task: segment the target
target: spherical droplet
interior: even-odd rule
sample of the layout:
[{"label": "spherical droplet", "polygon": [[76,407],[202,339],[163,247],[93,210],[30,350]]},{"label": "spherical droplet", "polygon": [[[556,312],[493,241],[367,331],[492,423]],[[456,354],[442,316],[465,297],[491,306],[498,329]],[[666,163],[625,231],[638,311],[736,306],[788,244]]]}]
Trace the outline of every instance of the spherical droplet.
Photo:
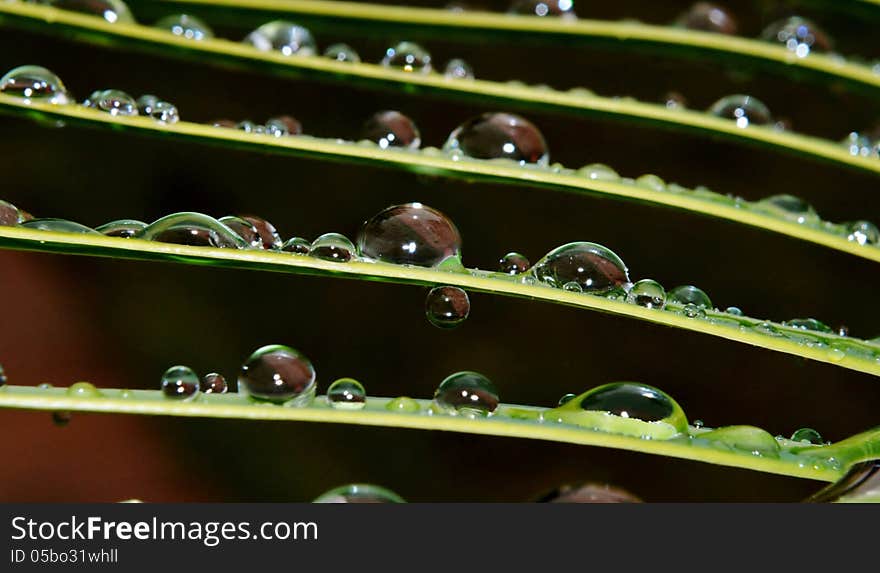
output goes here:
[{"label": "spherical droplet", "polygon": [[699,308],[708,309],[714,308],[712,302],[708,295],[701,289],[692,285],[682,285],[674,288],[667,293],[667,301],[677,303],[683,305],[692,304]]},{"label": "spherical droplet", "polygon": [[848,240],[863,245],[875,245],[880,244],[880,231],[876,225],[868,221],[858,221],[847,224]]},{"label": "spherical droplet", "polygon": [[298,135],[302,133],[302,123],[294,117],[289,115],[282,115],[268,119],[265,126],[266,132],[277,137],[292,135]]},{"label": "spherical droplet", "polygon": [[142,233],[147,226],[145,222],[129,219],[123,219],[110,222],[100,226],[94,230],[106,236],[125,238],[131,238]]},{"label": "spherical droplet", "polygon": [[733,16],[724,8],[715,4],[707,2],[697,2],[689,9],[678,18],[677,24],[688,29],[701,31],[718,33],[728,35],[735,35],[737,32],[737,23]]},{"label": "spherical droplet", "polygon": [[200,386],[198,377],[193,370],[188,367],[178,365],[170,368],[162,375],[161,382],[161,389],[164,395],[171,398],[186,399],[192,398],[198,394]]},{"label": "spherical droplet", "polygon": [[45,67],[31,65],[24,65],[13,69],[0,78],[0,92],[12,96],[23,98],[30,101],[46,102],[56,104],[66,104],[70,102],[70,97],[66,88],[59,77]]},{"label": "spherical droplet", "polygon": [[828,52],[833,48],[829,37],[811,21],[797,16],[793,16],[775,22],[766,27],[761,35],[761,39],[772,42],[781,44],[799,57],[805,57],[813,51],[820,52]]},{"label": "spherical droplet", "polygon": [[327,400],[333,408],[339,409],[356,410],[364,408],[366,401],[366,393],[364,387],[357,381],[351,378],[342,378],[332,383],[327,391]]},{"label": "spherical droplet", "polygon": [[359,253],[363,256],[385,262],[430,267],[438,266],[451,257],[460,257],[461,245],[461,237],[455,225],[444,213],[420,203],[409,203],[401,205],[396,205],[385,209],[368,220],[362,225],[357,238]]},{"label": "spherical droplet", "polygon": [[205,246],[223,248],[247,248],[249,244],[230,228],[209,216],[192,212],[183,212],[166,216],[147,226],[140,238],[159,242],[179,244],[193,246]]},{"label": "spherical droplet", "polygon": [[269,250],[277,250],[281,248],[282,244],[282,240],[276,228],[268,221],[258,216],[252,215],[241,215],[240,217],[254,226],[262,240],[262,248]]},{"label": "spherical droplet", "polygon": [[741,426],[728,426],[700,434],[699,438],[726,449],[733,449],[751,453],[758,456],[775,457],[779,456],[780,447],[778,441],[766,431],[756,427],[739,425]]},{"label": "spherical droplet", "polygon": [[798,442],[805,442],[816,445],[821,445],[825,443],[819,432],[811,428],[800,428],[791,435],[791,440]]},{"label": "spherical droplet", "polygon": [[759,200],[755,205],[760,209],[787,219],[801,224],[808,223],[816,223],[820,220],[818,214],[812,206],[801,198],[788,194],[778,194]]},{"label": "spherical droplet", "polygon": [[398,397],[391,400],[386,404],[386,409],[392,411],[399,412],[414,413],[420,411],[420,406],[417,401],[409,397],[401,396],[403,397]]},{"label": "spherical droplet", "polygon": [[156,96],[152,95],[143,95],[136,102],[139,115],[150,117],[159,122],[165,124],[173,124],[179,122],[179,113],[176,106],[168,102],[161,100]]},{"label": "spherical droplet", "polygon": [[303,255],[308,255],[311,248],[311,243],[307,240],[301,237],[292,237],[283,243],[282,247],[282,251]]},{"label": "spherical droplet", "polygon": [[357,63],[361,61],[359,54],[349,45],[342,43],[336,43],[328,47],[323,53],[324,57],[336,60],[342,62]]},{"label": "spherical droplet", "polygon": [[470,64],[461,59],[456,58],[449,61],[446,66],[444,73],[444,77],[452,79],[474,79],[474,74],[473,69]]},{"label": "spherical droplet", "polygon": [[21,217],[20,212],[17,207],[5,201],[0,200],[0,226],[17,226],[21,221]]},{"label": "spherical droplet", "polygon": [[72,419],[72,413],[68,411],[57,411],[52,413],[51,418],[54,425],[60,427],[64,427],[68,425]]},{"label": "spherical droplet", "polygon": [[530,15],[542,17],[548,16],[557,17],[561,17],[569,19],[576,19],[577,16],[574,10],[574,4],[573,0],[513,0],[508,12],[514,14]]},{"label": "spherical droplet", "polygon": [[470,119],[462,124],[451,133],[444,145],[444,150],[453,153],[461,153],[466,156],[481,159],[504,158],[514,160],[522,164],[529,163],[547,164],[549,160],[548,148],[543,136],[536,126],[524,118],[517,115],[506,113],[486,113]]},{"label": "spherical droplet", "polygon": [[327,233],[320,236],[313,241],[310,247],[309,255],[321,259],[336,262],[348,262],[354,257],[355,251],[354,244],[346,237],[338,233]]},{"label": "spherical droplet", "polygon": [[372,115],[365,123],[362,129],[362,137],[378,144],[380,148],[385,149],[389,147],[399,147],[413,149],[417,149],[421,142],[419,130],[413,121],[408,117],[396,111],[381,111]]},{"label": "spherical droplet", "polygon": [[587,483],[579,485],[564,485],[540,497],[537,501],[547,503],[641,503],[642,500],[623,489],[606,484],[592,483]]},{"label": "spherical droplet", "polygon": [[666,292],[662,285],[656,281],[649,279],[642,279],[634,284],[627,294],[626,298],[626,302],[653,309],[664,309],[666,301]]},{"label": "spherical droplet", "polygon": [[308,358],[292,348],[280,345],[269,345],[256,350],[243,365],[238,378],[239,391],[258,399],[279,403],[290,401],[295,405],[304,405],[314,397],[316,372]]},{"label": "spherical droplet", "polygon": [[766,105],[758,99],[748,95],[737,94],[723,97],[713,104],[708,110],[710,114],[735,121],[738,127],[744,128],[750,125],[766,125],[772,123],[772,116]]},{"label": "spherical droplet", "polygon": [[316,498],[313,503],[405,503],[405,500],[393,492],[382,487],[368,484],[350,484],[329,490]]},{"label": "spherical droplet", "polygon": [[218,373],[215,372],[204,375],[201,379],[200,386],[201,391],[206,394],[224,394],[228,392],[228,386],[225,377]]},{"label": "spherical droplet", "polygon": [[137,104],[133,97],[123,91],[114,89],[108,89],[94,91],[83,103],[84,106],[100,110],[109,113],[114,116],[134,116],[138,115],[138,109]]},{"label": "spherical droplet", "polygon": [[465,291],[457,287],[451,286],[433,287],[427,295],[425,305],[425,313],[430,323],[437,327],[446,329],[456,327],[467,319],[470,309],[469,297]]},{"label": "spherical droplet", "polygon": [[263,249],[263,241],[255,225],[249,221],[239,217],[231,216],[220,217],[218,221],[228,227],[246,242],[251,248],[258,249]]},{"label": "spherical droplet", "polygon": [[574,242],[556,248],[547,254],[532,267],[531,272],[536,278],[559,289],[567,283],[572,282],[579,284],[584,292],[602,294],[619,289],[624,283],[629,282],[628,272],[622,260],[609,249],[599,244],[587,242]]},{"label": "spherical droplet", "polygon": [[92,384],[88,382],[77,382],[69,387],[66,392],[68,396],[80,398],[92,398],[101,396],[101,392]]},{"label": "spherical droplet", "polygon": [[155,23],[155,27],[161,29],[169,31],[175,35],[190,40],[200,40],[213,38],[214,34],[211,28],[202,20],[194,16],[187,14],[176,14],[174,15],[166,16]]},{"label": "spherical droplet", "polygon": [[5,371],[1,363],[0,365],[0,387],[2,387],[6,385],[8,381]]},{"label": "spherical droplet", "polygon": [[661,100],[667,109],[687,109],[687,100],[680,92],[670,91],[672,92],[667,92]]},{"label": "spherical droplet", "polygon": [[43,218],[39,219],[33,219],[20,223],[20,226],[24,228],[45,231],[82,234],[99,234],[95,230],[75,222],[63,219],[51,218]]},{"label": "spherical droplet", "polygon": [[431,57],[429,53],[419,45],[413,42],[403,41],[394,46],[387,49],[381,62],[382,66],[399,68],[408,72],[428,73],[432,71]]},{"label": "spherical droplet", "polygon": [[136,23],[127,5],[121,0],[49,0],[45,3],[60,9],[78,12],[100,17],[110,23]]},{"label": "spherical droplet", "polygon": [[470,417],[488,416],[496,409],[500,401],[499,395],[493,383],[487,378],[481,374],[469,371],[463,371],[449,376],[441,383],[434,395],[434,403],[442,411],[447,413],[464,415]]},{"label": "spherical droplet", "polygon": [[558,406],[561,406],[568,402],[577,397],[577,395],[573,393],[566,393],[560,398],[558,402]]},{"label": "spherical droplet", "polygon": [[513,275],[523,273],[531,268],[531,262],[523,255],[516,252],[510,252],[503,256],[499,261],[499,271],[506,274]]},{"label": "spherical droplet", "polygon": [[599,181],[608,181],[615,182],[620,180],[620,175],[613,169],[605,164],[595,163],[580,168],[577,173],[588,178],[589,179]]},{"label": "spherical droplet", "polygon": [[263,25],[252,32],[243,40],[261,51],[277,51],[287,56],[296,55],[310,56],[316,53],[317,48],[313,37],[309,30],[292,22],[280,20],[276,20]]},{"label": "spherical droplet", "polygon": [[833,333],[834,330],[819,320],[812,318],[796,318],[784,322],[783,325],[793,328],[818,332],[829,333]]}]

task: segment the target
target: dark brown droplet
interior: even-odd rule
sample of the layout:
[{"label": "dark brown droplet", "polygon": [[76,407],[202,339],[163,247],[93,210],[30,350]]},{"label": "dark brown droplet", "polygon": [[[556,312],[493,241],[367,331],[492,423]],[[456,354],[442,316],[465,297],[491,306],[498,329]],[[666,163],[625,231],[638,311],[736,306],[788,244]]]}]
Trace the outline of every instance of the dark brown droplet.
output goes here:
[{"label": "dark brown droplet", "polygon": [[480,159],[506,158],[522,163],[546,163],[549,158],[547,146],[543,136],[535,125],[520,116],[507,113],[486,113],[468,120],[451,133],[444,147],[448,151],[460,150],[466,156]]},{"label": "dark brown droplet", "polygon": [[421,142],[420,133],[414,122],[408,117],[397,111],[380,111],[371,116],[365,123],[362,130],[362,137],[376,143],[382,148],[393,147],[418,148]]},{"label": "dark brown droplet", "polygon": [[241,215],[240,217],[254,225],[262,241],[263,248],[269,250],[279,250],[282,245],[282,240],[276,228],[268,221],[258,216],[252,215]]},{"label": "dark brown droplet", "polygon": [[460,233],[452,221],[442,212],[420,203],[409,203],[390,207],[382,211],[364,223],[357,238],[358,250],[361,255],[385,262],[431,267],[436,266],[448,258],[460,255],[461,243]]},{"label": "dark brown droplet", "polygon": [[426,316],[431,324],[443,329],[454,328],[467,319],[470,309],[469,297],[465,291],[460,288],[452,286],[444,286],[431,289],[426,297],[425,310]]},{"label": "dark brown droplet", "polygon": [[57,411],[52,413],[52,418],[53,424],[59,427],[63,427],[69,424],[72,418],[71,412],[67,411]]},{"label": "dark brown droplet", "polygon": [[261,348],[254,352],[243,366],[238,378],[239,392],[243,391],[256,398],[277,402],[283,402],[304,396],[314,391],[316,373],[310,361],[296,350],[282,345],[269,345]]},{"label": "dark brown droplet", "polygon": [[289,115],[283,115],[271,118],[267,122],[267,126],[273,122],[276,122],[283,126],[286,130],[288,135],[298,135],[302,133],[302,126],[300,121],[294,117]]},{"label": "dark brown droplet", "polygon": [[239,217],[228,216],[220,218],[219,222],[223,223],[244,240],[253,248],[263,248],[263,239],[255,225],[249,221]]},{"label": "dark brown droplet", "polygon": [[225,394],[228,390],[228,386],[224,376],[218,373],[210,373],[203,376],[200,382],[201,391],[206,394]]},{"label": "dark brown droplet", "polygon": [[729,11],[725,8],[716,4],[707,2],[697,2],[686,12],[680,17],[678,23],[684,27],[693,30],[718,33],[728,35],[736,35],[738,27],[736,21]]}]

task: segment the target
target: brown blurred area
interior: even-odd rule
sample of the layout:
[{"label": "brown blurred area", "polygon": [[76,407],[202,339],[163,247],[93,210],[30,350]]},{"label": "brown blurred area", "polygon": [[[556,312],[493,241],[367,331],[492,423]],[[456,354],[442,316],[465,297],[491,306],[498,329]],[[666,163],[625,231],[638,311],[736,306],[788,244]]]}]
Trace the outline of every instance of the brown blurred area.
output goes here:
[{"label": "brown blurred area", "polygon": [[[690,417],[714,426],[744,422],[786,435],[808,425],[833,441],[877,425],[880,387],[870,376],[701,335],[542,303],[473,294],[471,319],[450,333],[430,326],[423,316],[423,288],[178,265],[0,251],[0,359],[12,384],[93,382],[100,387],[156,388],[163,369],[179,363],[233,377],[249,352],[266,343],[289,344],[312,358],[322,391],[337,377],[353,376],[372,394],[429,397],[443,377],[458,370],[480,370],[496,383],[505,402],[552,405],[561,395],[615,380],[635,380],[658,386],[673,395]],[[361,221],[390,204],[418,200],[448,213],[462,232],[466,265],[492,269],[501,255],[515,249],[536,260],[556,244],[586,239],[608,245],[626,261],[634,279],[652,277],[668,287],[690,282],[705,289],[719,308],[734,304],[753,316],[777,319],[812,316],[864,338],[880,335],[876,264],[762,231],[662,208],[520,187],[468,183],[358,166],[229,150],[109,132],[47,127],[5,116],[0,119],[0,155],[5,165],[1,197],[38,216],[68,218],[93,227],[119,217],[150,221],[173,211],[194,210],[217,216],[248,211],[268,217],[286,238],[335,231],[354,237]],[[68,427],[54,427],[48,413],[2,411],[0,417],[0,501],[307,501],[333,486],[351,482],[376,482],[412,501],[525,501],[567,482],[592,480],[623,487],[646,501],[797,501],[823,484],[641,454],[526,440],[349,426],[74,414]],[[354,138],[362,122],[378,109],[398,109],[421,127],[423,144],[438,146],[458,123],[489,108],[478,104],[268,76],[4,29],[0,37],[0,71],[24,64],[41,64],[57,72],[80,99],[95,89],[114,87],[133,94],[154,93],[177,104],[184,120],[207,122],[220,117],[261,121],[283,112],[296,116],[310,135]],[[875,125],[876,107],[869,96],[762,72],[727,74],[725,68],[684,60],[519,42],[459,45],[453,37],[424,40],[439,63],[458,55],[472,63],[479,77],[541,82],[656,100],[669,90],[681,91],[698,108],[727,93],[751,93],[803,132],[834,138]],[[874,179],[866,175],[768,151],[640,126],[522,111],[544,131],[554,160],[571,167],[601,161],[632,177],[649,171],[688,186],[700,184],[753,199],[780,192],[803,196],[829,220],[880,219]],[[827,18],[846,52],[876,56],[870,36],[842,33],[868,25],[864,20],[816,10],[808,12],[817,22]],[[397,39],[315,33],[321,47],[344,39],[370,61]],[[629,2],[602,17],[633,16],[638,8],[662,23],[688,3]],[[743,8],[743,30],[760,30],[764,14]],[[247,31],[230,29],[223,33],[237,39]]]}]

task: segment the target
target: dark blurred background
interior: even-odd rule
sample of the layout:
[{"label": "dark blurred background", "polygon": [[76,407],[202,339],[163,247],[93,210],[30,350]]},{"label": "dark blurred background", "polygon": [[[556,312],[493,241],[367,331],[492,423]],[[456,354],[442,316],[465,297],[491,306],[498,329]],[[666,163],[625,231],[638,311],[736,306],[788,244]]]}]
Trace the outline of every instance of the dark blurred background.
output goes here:
[{"label": "dark blurred background", "polygon": [[[496,383],[505,402],[551,405],[563,394],[617,380],[639,380],[668,390],[690,417],[712,426],[745,422],[783,435],[808,425],[835,441],[876,425],[880,385],[870,376],[693,333],[530,301],[472,294],[472,317],[454,332],[437,330],[423,318],[423,288],[242,271],[0,251],[0,359],[12,383],[66,385],[81,379],[106,387],[155,388],[164,369],[179,363],[234,378],[242,360],[263,343],[284,343],[302,350],[317,367],[320,391],[339,376],[355,376],[371,394],[428,397],[447,374],[464,369],[482,371]],[[390,204],[419,200],[448,213],[462,231],[466,266],[492,269],[503,253],[518,249],[534,261],[554,246],[577,239],[607,244],[626,261],[634,279],[652,277],[667,286],[696,283],[721,307],[737,305],[749,315],[777,319],[811,316],[865,338],[878,336],[877,264],[760,230],[657,207],[520,187],[465,183],[390,171],[71,128],[53,129],[5,116],[0,122],[0,153],[5,165],[1,197],[38,216],[67,218],[93,226],[121,217],[149,221],[174,211],[195,210],[216,216],[244,212],[263,214],[287,237],[337,231],[353,237],[362,221]],[[796,501],[822,484],[634,453],[532,441],[418,431],[310,424],[77,415],[64,429],[53,426],[47,413],[0,412],[0,501],[58,501],[308,501],[328,488],[348,482],[377,482],[413,501],[524,501],[565,482],[596,480],[620,485],[648,501]],[[184,120],[203,122],[222,117],[260,121],[283,112],[295,115],[311,135],[356,138],[362,121],[379,109],[397,109],[417,121],[425,145],[439,146],[461,121],[495,107],[269,76],[4,29],[0,35],[0,71],[31,63],[50,67],[80,99],[95,89],[113,87],[133,94],[155,93],[177,104]],[[369,62],[398,39],[422,40],[440,66],[453,56],[467,59],[481,78],[588,87],[603,95],[632,95],[653,102],[675,89],[700,109],[726,93],[752,93],[803,132],[839,139],[850,130],[872,128],[877,118],[875,98],[815,82],[795,82],[777,75],[642,53],[614,53],[587,46],[548,45],[523,39],[470,43],[447,37],[336,35],[329,29],[315,32],[320,47],[346,40]],[[650,171],[687,186],[701,185],[753,199],[779,192],[803,196],[828,220],[880,219],[873,177],[772,152],[652,128],[528,111],[550,144],[551,159],[572,167],[603,161],[629,177]],[[843,53],[876,56],[872,35],[880,10],[863,17],[810,5],[797,11],[826,26]],[[690,3],[633,0],[578,7],[581,16],[667,22]],[[730,4],[745,35],[754,35],[786,6],[771,14],[749,2]],[[237,40],[248,32],[222,23],[220,34]]]}]

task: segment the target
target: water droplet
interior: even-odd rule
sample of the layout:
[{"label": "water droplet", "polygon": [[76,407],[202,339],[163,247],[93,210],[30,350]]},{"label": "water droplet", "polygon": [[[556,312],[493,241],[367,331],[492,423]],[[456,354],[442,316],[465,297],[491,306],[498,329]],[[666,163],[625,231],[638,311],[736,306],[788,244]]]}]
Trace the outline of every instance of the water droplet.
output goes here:
[{"label": "water droplet", "polygon": [[620,180],[619,174],[612,168],[604,164],[596,163],[584,166],[576,172],[592,180],[616,182]]},{"label": "water droplet", "polygon": [[290,135],[298,135],[302,133],[302,126],[301,122],[292,116],[288,115],[283,115],[271,118],[266,122],[265,129],[266,133],[279,137]]},{"label": "water droplet", "polygon": [[101,392],[92,384],[88,382],[76,382],[67,389],[66,394],[71,397],[84,398],[93,398],[101,396]]},{"label": "water droplet", "polygon": [[56,104],[66,104],[70,102],[70,97],[66,88],[58,76],[46,68],[32,65],[24,65],[13,69],[0,78],[0,92],[12,96],[23,98],[28,101],[35,101]]},{"label": "water droplet", "polygon": [[847,224],[848,240],[858,243],[860,245],[875,245],[880,244],[880,231],[877,226],[870,222],[866,221],[858,221]]},{"label": "water droplet", "polygon": [[766,105],[756,98],[747,95],[737,94],[721,98],[710,107],[708,111],[715,116],[733,120],[739,128],[745,128],[752,124],[757,125],[764,125],[772,123],[772,116]]},{"label": "water droplet", "polygon": [[141,221],[126,219],[109,222],[94,229],[98,232],[106,236],[125,238],[130,238],[142,233],[147,226],[147,224]]},{"label": "water droplet", "polygon": [[1,363],[0,365],[0,387],[2,387],[6,385],[8,381],[5,371]]},{"label": "water droplet", "polygon": [[132,96],[120,90],[112,89],[94,91],[83,103],[84,106],[103,111],[109,113],[113,116],[134,116],[138,115],[138,111],[137,104]]},{"label": "water droplet", "polygon": [[536,502],[553,503],[642,503],[639,498],[624,490],[607,484],[591,483],[587,483],[579,485],[564,485],[540,497]]},{"label": "water droplet", "polygon": [[693,427],[697,429],[699,429],[703,428],[705,424],[703,420],[699,419],[697,419],[692,422]]},{"label": "water droplet", "polygon": [[420,408],[419,402],[409,397],[401,396],[393,399],[386,404],[386,409],[391,411],[411,413],[419,412]]},{"label": "water droplet", "polygon": [[235,126],[236,129],[243,131],[247,133],[264,134],[265,132],[265,126],[256,123],[250,120],[245,120],[238,122]]},{"label": "water droplet", "polygon": [[201,391],[206,394],[224,394],[228,392],[228,386],[225,377],[218,373],[215,372],[204,375],[201,379],[200,386]]},{"label": "water droplet", "polygon": [[451,375],[442,382],[434,394],[434,403],[438,409],[450,414],[458,414],[470,417],[479,417],[491,415],[497,407],[500,400],[499,395],[493,383],[483,375],[472,371],[463,371]]},{"label": "water droplet", "polygon": [[357,63],[361,61],[359,54],[350,46],[344,43],[336,43],[326,48],[323,54],[325,57],[342,62]]},{"label": "water droplet", "polygon": [[766,431],[752,426],[738,425],[740,426],[728,426],[700,434],[698,439],[705,439],[714,445],[723,447],[727,449],[733,449],[774,458],[779,456],[780,446],[776,439]]},{"label": "water droplet", "polygon": [[818,332],[829,333],[835,332],[828,326],[817,319],[809,318],[796,318],[783,322],[783,325],[793,328]]},{"label": "water droplet", "polygon": [[38,230],[67,233],[90,234],[100,234],[94,230],[78,223],[67,220],[54,218],[42,218],[40,219],[34,219],[21,223],[20,226],[24,228]]},{"label": "water droplet", "polygon": [[679,17],[676,24],[688,29],[730,35],[736,35],[738,26],[736,21],[730,12],[722,7],[712,3],[706,2],[697,2]]},{"label": "water droplet", "polygon": [[666,184],[664,180],[658,176],[651,174],[646,174],[636,178],[636,185],[660,192],[666,191]]},{"label": "water droplet", "polygon": [[234,129],[237,128],[237,124],[235,121],[227,119],[218,119],[211,122],[212,127],[218,127],[230,129]]},{"label": "water droplet", "polygon": [[313,503],[405,503],[405,500],[393,492],[385,488],[368,484],[350,484],[329,490],[316,498]]},{"label": "water droplet", "polygon": [[661,100],[667,109],[674,110],[683,109],[687,109],[687,100],[680,92],[670,91],[672,92],[667,92]]},{"label": "water droplet", "polygon": [[67,426],[72,419],[72,414],[68,411],[57,411],[52,413],[51,417],[52,421],[55,426],[62,427]]},{"label": "water droplet", "polygon": [[842,144],[848,149],[850,154],[854,156],[867,157],[877,157],[878,153],[877,144],[868,136],[852,131],[843,139]]},{"label": "water droplet", "polygon": [[692,303],[688,303],[683,306],[682,310],[686,317],[691,318],[706,318],[706,312],[704,308]]},{"label": "water droplet", "polygon": [[682,285],[674,288],[668,292],[667,300],[673,302],[684,305],[691,304],[708,310],[714,307],[709,297],[704,291],[693,285]]},{"label": "water droplet", "polygon": [[358,233],[358,252],[363,256],[389,263],[434,267],[439,265],[451,257],[460,257],[461,237],[453,222],[442,212],[420,203],[408,203],[387,208],[365,222]]},{"label": "water droplet", "polygon": [[250,33],[243,41],[261,51],[278,51],[286,56],[297,55],[309,56],[316,53],[317,47],[310,31],[303,27],[289,21],[277,20],[265,24]]},{"label": "water droplet", "polygon": [[662,285],[656,281],[649,279],[642,279],[634,284],[627,294],[626,298],[626,302],[652,309],[664,309],[666,302],[666,292]]},{"label": "water droplet", "polygon": [[793,16],[775,22],[766,27],[760,36],[763,40],[781,44],[799,57],[806,57],[811,51],[822,52],[829,52],[832,48],[830,38],[811,21],[797,16]]},{"label": "water droplet", "polygon": [[562,287],[563,290],[570,292],[582,293],[583,289],[579,283],[575,281],[566,282]]},{"label": "water droplet", "polygon": [[743,311],[739,308],[734,306],[731,306],[726,308],[724,312],[731,315],[738,316],[742,316],[744,315]]},{"label": "water droplet", "polygon": [[568,19],[576,19],[577,16],[574,10],[574,4],[573,0],[514,0],[507,12],[514,14],[530,15],[542,17],[547,16],[562,17]]},{"label": "water droplet", "polygon": [[155,27],[161,29],[169,31],[175,35],[191,40],[201,40],[213,38],[214,34],[210,27],[202,20],[194,16],[187,14],[177,14],[163,17],[155,23]]},{"label": "water droplet", "polygon": [[179,113],[175,105],[168,102],[161,100],[156,96],[152,95],[144,95],[139,98],[136,103],[139,114],[150,117],[159,122],[165,124],[173,124],[178,122],[179,118]]},{"label": "water droplet", "polygon": [[282,244],[282,251],[298,254],[305,255],[309,254],[311,247],[311,243],[306,239],[299,237],[292,237]]},{"label": "water droplet", "polygon": [[327,394],[327,399],[331,406],[337,409],[358,410],[364,408],[366,401],[366,393],[364,387],[357,381],[351,378],[342,378],[332,383],[328,389]]},{"label": "water droplet", "polygon": [[200,385],[198,377],[193,370],[188,367],[178,365],[170,368],[162,375],[161,382],[161,389],[164,395],[171,398],[190,399],[194,397],[198,394]]},{"label": "water droplet", "polygon": [[262,240],[262,248],[269,250],[279,250],[282,245],[282,239],[274,226],[268,221],[256,215],[240,215],[240,217],[254,226]]},{"label": "water droplet", "polygon": [[622,260],[609,249],[599,244],[587,242],[573,242],[553,249],[532,267],[531,272],[536,278],[552,286],[560,287],[570,282],[578,283],[583,291],[595,294],[606,293],[620,289],[624,283],[629,282],[628,272]]},{"label": "water droplet", "polygon": [[452,286],[433,287],[427,295],[425,305],[425,313],[429,322],[435,326],[446,329],[456,327],[467,319],[470,309],[470,302],[467,293],[460,288]]},{"label": "water droplet", "polygon": [[833,362],[839,362],[846,358],[846,352],[841,348],[834,346],[828,349],[828,355],[829,359]]},{"label": "water droplet", "polygon": [[849,328],[845,325],[839,325],[836,330],[836,332],[838,336],[845,337],[849,336]]},{"label": "water droplet", "polygon": [[573,399],[577,397],[577,395],[573,393],[568,393],[566,394],[565,394],[560,398],[558,402],[558,406],[561,406],[565,404]]},{"label": "water droplet", "polygon": [[400,147],[412,149],[417,149],[421,142],[419,129],[410,118],[396,111],[381,111],[372,115],[365,123],[362,129],[362,137],[378,144],[380,148],[385,149],[389,147]]},{"label": "water droplet", "polygon": [[453,59],[448,62],[444,72],[444,76],[451,79],[474,79],[474,74],[473,69],[468,63],[461,59]]},{"label": "water droplet", "polygon": [[0,226],[17,226],[21,221],[20,211],[12,204],[2,200],[0,200]]},{"label": "water droplet", "polygon": [[431,58],[430,54],[418,44],[411,42],[405,41],[387,49],[384,57],[381,62],[382,66],[399,68],[405,71],[410,72],[428,73],[432,71]]},{"label": "water droplet", "polygon": [[313,399],[315,390],[315,370],[308,358],[292,348],[280,345],[270,345],[259,348],[251,355],[242,367],[238,380],[239,391],[258,399],[279,403],[290,401],[294,406],[306,405]]},{"label": "water droplet", "polygon": [[499,262],[499,268],[500,272],[511,275],[514,275],[525,272],[531,268],[530,261],[522,254],[515,252],[510,252],[502,257]]},{"label": "water droplet", "polygon": [[127,5],[121,0],[49,0],[44,3],[60,9],[78,12],[100,17],[110,23],[136,23]]},{"label": "water droplet", "polygon": [[218,221],[228,227],[246,242],[252,248],[259,249],[263,249],[263,241],[255,225],[249,221],[239,217],[231,216],[220,217]]},{"label": "water droplet", "polygon": [[160,242],[194,246],[206,246],[222,248],[248,248],[248,243],[228,227],[215,219],[206,215],[192,212],[182,212],[166,216],[148,225],[139,238]]},{"label": "water droplet", "polygon": [[800,428],[791,435],[791,440],[798,442],[806,442],[810,444],[819,445],[824,444],[824,441],[819,432],[811,428]]},{"label": "water droplet", "polygon": [[788,194],[778,194],[759,200],[755,205],[760,209],[787,219],[801,224],[808,223],[819,223],[819,216],[813,207],[801,198]]},{"label": "water droplet", "polygon": [[354,256],[355,248],[352,242],[346,237],[338,233],[327,233],[320,236],[311,244],[309,254],[310,256],[325,260],[336,262],[349,262]]},{"label": "water droplet", "polygon": [[505,113],[486,113],[470,119],[461,125],[452,132],[444,145],[444,150],[451,153],[459,152],[469,157],[480,159],[506,158],[516,161],[521,164],[530,163],[547,164],[549,160],[548,148],[543,136],[536,126],[527,120],[517,115]]}]

